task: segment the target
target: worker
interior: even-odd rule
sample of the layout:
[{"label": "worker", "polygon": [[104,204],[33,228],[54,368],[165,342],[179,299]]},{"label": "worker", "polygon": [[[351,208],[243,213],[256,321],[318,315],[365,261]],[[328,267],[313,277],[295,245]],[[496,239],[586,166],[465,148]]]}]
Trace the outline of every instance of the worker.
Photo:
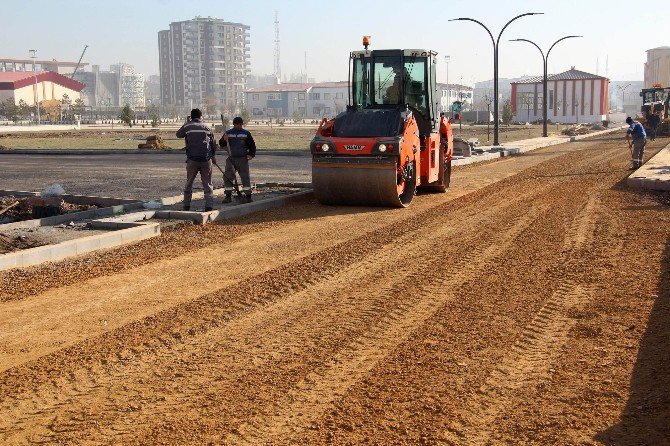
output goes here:
[{"label": "worker", "polygon": [[651,141],[655,141],[657,132],[657,128],[661,121],[660,115],[656,113],[652,113],[649,115],[648,122],[651,131],[650,132],[650,137]]},{"label": "worker", "polygon": [[234,187],[233,180],[235,177],[235,171],[239,172],[245,196],[244,198],[247,203],[252,202],[251,194],[252,194],[250,178],[249,163],[255,156],[256,152],[256,147],[255,142],[250,132],[243,128],[244,120],[240,117],[233,118],[233,128],[226,131],[219,142],[221,147],[227,147],[228,154],[224,174],[224,187],[225,197],[222,203],[230,203],[232,200],[232,194]]},{"label": "worker", "polygon": [[635,121],[630,117],[627,117],[626,122],[630,127],[627,131],[626,137],[630,149],[632,149],[632,165],[631,170],[638,169],[642,164],[645,146],[647,141],[646,137],[646,133],[643,126],[639,122]]},{"label": "worker", "polygon": [[392,84],[387,88],[383,100],[383,104],[396,104],[400,103],[401,97],[401,87],[402,77],[400,67],[394,65],[391,67],[393,71],[393,76],[394,76]]},{"label": "worker", "polygon": [[205,196],[205,211],[213,211],[212,164],[216,164],[215,151],[216,153],[216,144],[214,135],[210,127],[203,122],[201,109],[192,109],[187,122],[175,133],[178,138],[185,138],[187,159],[186,163],[187,179],[184,190],[183,210],[190,210],[192,194],[192,188],[195,178],[199,172]]}]

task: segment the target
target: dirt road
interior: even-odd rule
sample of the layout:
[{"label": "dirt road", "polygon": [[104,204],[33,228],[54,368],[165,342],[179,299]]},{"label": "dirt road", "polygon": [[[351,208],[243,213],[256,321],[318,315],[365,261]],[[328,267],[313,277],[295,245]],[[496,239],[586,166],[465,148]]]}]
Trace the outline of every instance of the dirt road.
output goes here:
[{"label": "dirt road", "polygon": [[[526,156],[456,170],[449,194],[421,196],[407,210],[325,207],[310,202],[249,217],[228,226],[183,227],[139,244],[58,264],[0,274],[0,444],[427,444],[450,445],[521,444],[670,444],[670,251],[667,247],[670,230],[667,197],[634,193],[622,185],[630,155],[619,139],[610,137],[546,148]],[[649,146],[651,154],[668,142],[659,140]]]}]

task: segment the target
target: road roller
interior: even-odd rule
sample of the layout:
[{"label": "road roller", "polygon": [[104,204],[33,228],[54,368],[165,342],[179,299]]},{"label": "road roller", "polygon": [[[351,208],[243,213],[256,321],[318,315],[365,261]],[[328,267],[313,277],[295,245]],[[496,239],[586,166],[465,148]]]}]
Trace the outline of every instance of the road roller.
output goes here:
[{"label": "road roller", "polygon": [[415,49],[369,50],[369,38],[364,38],[364,50],[351,52],[349,63],[349,102],[345,110],[332,119],[323,118],[310,145],[312,157],[312,182],[315,195],[320,203],[330,205],[350,205],[396,207],[407,207],[417,193],[437,193],[446,191],[450,182],[453,136],[450,119],[439,112],[439,99],[436,83],[437,53],[429,50]]}]

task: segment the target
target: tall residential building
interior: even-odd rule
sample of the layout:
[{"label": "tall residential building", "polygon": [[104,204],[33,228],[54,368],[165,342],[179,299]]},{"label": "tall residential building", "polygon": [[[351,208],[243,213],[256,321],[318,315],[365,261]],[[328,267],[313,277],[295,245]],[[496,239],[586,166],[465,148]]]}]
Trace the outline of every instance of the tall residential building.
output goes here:
[{"label": "tall residential building", "polygon": [[133,66],[125,63],[118,63],[110,66],[110,71],[118,74],[118,80],[119,84],[118,93],[119,96],[118,103],[121,107],[128,105],[134,109],[145,107],[144,84],[144,75],[136,72]]},{"label": "tall residential building", "polygon": [[665,46],[647,50],[647,61],[644,66],[644,88],[652,88],[655,84],[660,84],[665,87],[670,86],[670,46]]},{"label": "tall residential building", "polygon": [[244,104],[247,78],[250,71],[249,26],[209,17],[197,17],[191,20],[171,23],[170,29],[158,32],[161,100],[162,104],[193,107],[207,107],[216,106],[219,110],[232,105],[240,106]]}]

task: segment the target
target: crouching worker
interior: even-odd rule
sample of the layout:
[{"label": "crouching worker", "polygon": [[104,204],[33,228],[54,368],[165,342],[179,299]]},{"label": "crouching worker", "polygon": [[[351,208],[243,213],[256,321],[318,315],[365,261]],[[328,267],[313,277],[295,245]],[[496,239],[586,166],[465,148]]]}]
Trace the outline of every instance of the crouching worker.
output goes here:
[{"label": "crouching worker", "polygon": [[227,147],[228,157],[226,161],[224,179],[224,185],[225,197],[222,203],[230,203],[232,194],[234,187],[233,181],[235,177],[235,171],[239,172],[242,183],[242,189],[245,195],[245,200],[247,203],[252,201],[251,194],[252,193],[249,169],[249,161],[255,157],[256,151],[256,146],[251,133],[243,128],[244,121],[240,116],[233,119],[233,128],[226,131],[223,136],[219,141],[222,148]]},{"label": "crouching worker", "polygon": [[192,187],[196,176],[200,174],[204,192],[205,200],[205,211],[213,211],[212,163],[216,164],[215,154],[216,148],[215,138],[210,127],[202,122],[202,112],[198,109],[192,109],[190,116],[190,120],[179,129],[175,135],[179,138],[185,138],[187,159],[186,163],[187,179],[184,190],[184,197],[183,206],[184,210],[190,210],[192,194]]}]

